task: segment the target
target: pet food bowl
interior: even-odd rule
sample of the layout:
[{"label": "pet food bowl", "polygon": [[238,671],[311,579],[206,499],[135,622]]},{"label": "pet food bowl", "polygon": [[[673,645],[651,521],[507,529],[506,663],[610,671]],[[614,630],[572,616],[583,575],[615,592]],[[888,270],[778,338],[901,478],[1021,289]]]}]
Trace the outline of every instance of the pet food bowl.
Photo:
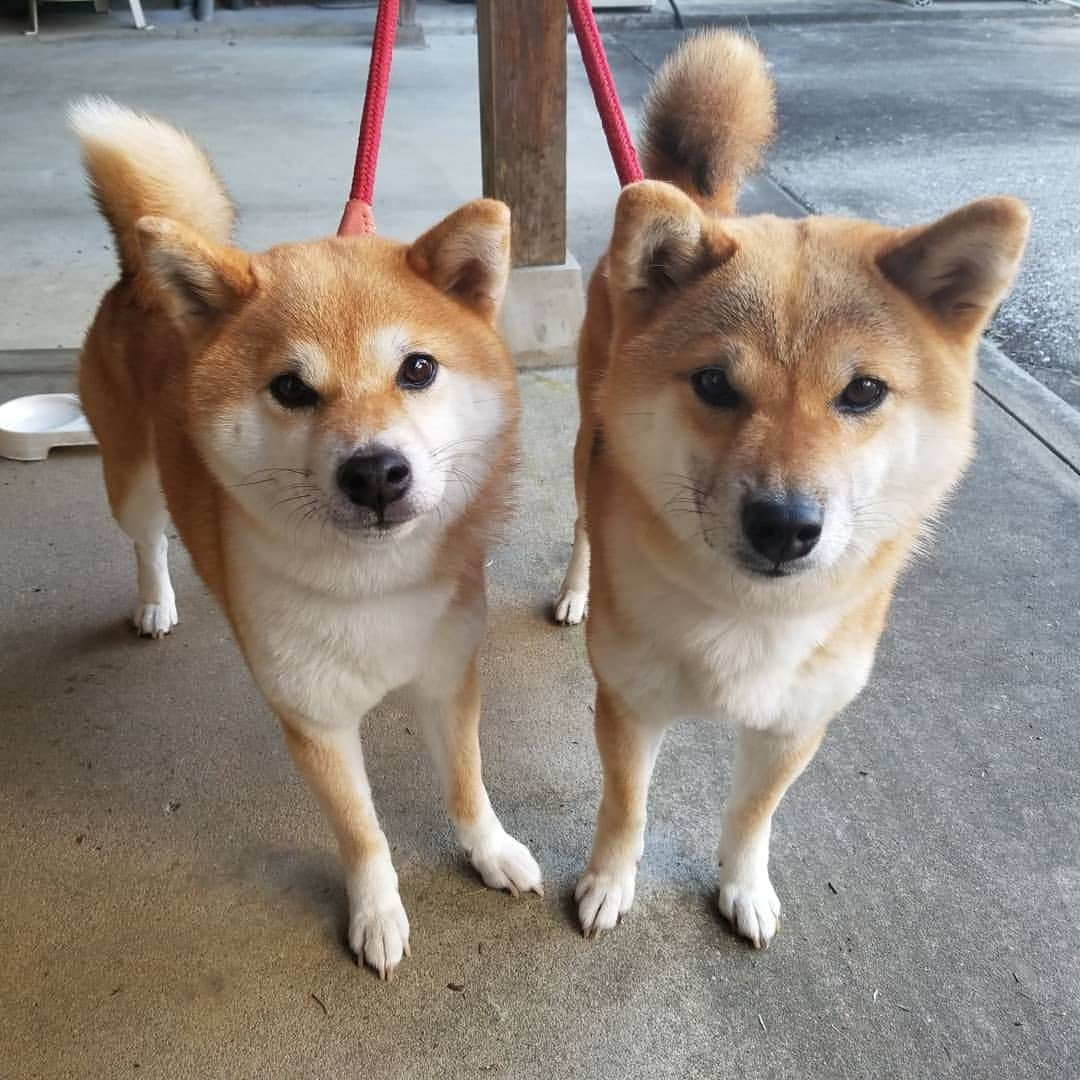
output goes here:
[{"label": "pet food bowl", "polygon": [[82,411],[79,399],[76,394],[59,393],[33,395],[16,398],[0,405],[0,456],[19,461],[34,461],[46,459],[51,448],[61,446],[95,445],[96,440]]}]

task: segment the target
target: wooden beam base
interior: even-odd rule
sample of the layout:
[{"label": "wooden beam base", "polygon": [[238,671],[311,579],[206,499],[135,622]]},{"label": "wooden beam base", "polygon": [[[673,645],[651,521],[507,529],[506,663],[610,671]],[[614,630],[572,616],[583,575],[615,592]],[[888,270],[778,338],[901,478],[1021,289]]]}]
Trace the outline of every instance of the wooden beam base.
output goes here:
[{"label": "wooden beam base", "polygon": [[518,368],[566,366],[575,364],[577,339],[584,314],[584,293],[581,267],[568,252],[562,264],[516,268],[512,270],[498,326]]}]

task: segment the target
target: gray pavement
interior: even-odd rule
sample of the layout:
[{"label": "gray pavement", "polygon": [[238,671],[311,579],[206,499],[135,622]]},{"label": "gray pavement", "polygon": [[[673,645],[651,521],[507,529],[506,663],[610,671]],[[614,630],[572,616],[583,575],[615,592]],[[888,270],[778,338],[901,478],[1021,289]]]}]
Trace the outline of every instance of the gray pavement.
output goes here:
[{"label": "gray pavement", "polygon": [[[523,374],[525,445],[520,509],[492,564],[492,623],[483,662],[487,783],[506,825],[531,845],[546,873],[547,898],[516,901],[484,891],[455,849],[411,721],[389,702],[364,727],[370,772],[414,930],[414,954],[388,986],[355,969],[344,944],[345,897],[323,817],[299,780],[213,605],[174,545],[181,626],[163,643],[137,642],[126,628],[132,581],[129,550],[107,515],[95,452],[67,452],[35,466],[0,462],[0,1038],[3,1077],[725,1077],[1066,1077],[1080,1074],[1078,666],[1080,461],[1070,419],[1015,388],[999,355],[987,354],[977,457],[931,550],[904,578],[871,686],[835,727],[777,815],[774,879],[785,905],[785,925],[770,951],[757,955],[730,935],[712,909],[713,856],[732,743],[724,731],[692,723],[672,733],[658,769],[637,908],[613,936],[591,944],[576,936],[570,890],[588,848],[600,781],[590,731],[591,685],[579,632],[551,627],[545,613],[568,552],[574,399],[570,370]],[[208,143],[242,208],[241,242],[254,246],[332,229],[347,180],[365,51],[345,40],[205,40],[78,41],[28,49],[0,43],[0,137],[7,183],[0,193],[1,350],[72,346],[112,270],[104,232],[86,199],[58,113],[75,92],[101,90],[181,120]],[[473,41],[432,35],[428,50],[398,56],[376,210],[382,232],[409,236],[479,188]],[[571,247],[587,267],[603,247],[616,187],[578,65],[570,64]],[[68,353],[11,351],[0,357],[0,398],[69,386]],[[667,40],[620,36],[612,55],[632,109]],[[807,135],[807,184],[784,172],[787,126],[773,157],[774,175],[810,202],[826,170]],[[748,194],[747,209],[799,210],[768,178]],[[783,84],[814,64],[763,38]],[[890,205],[895,183],[879,168],[883,212],[930,213],[931,203]],[[834,170],[857,170],[852,152]]]},{"label": "gray pavement", "polygon": [[571,496],[568,457],[576,417],[570,371],[525,374],[526,446],[521,509],[492,566],[492,624],[482,666],[485,689],[484,749],[489,787],[506,824],[531,845],[546,873],[547,898],[516,901],[484,891],[454,848],[416,733],[394,707],[381,708],[364,729],[369,768],[414,928],[413,955],[389,986],[356,969],[343,945],[345,902],[328,828],[291,766],[272,719],[251,686],[224,623],[175,547],[181,626],[160,644],[134,640],[126,623],[131,591],[130,551],[107,516],[94,453],[68,453],[41,465],[0,464],[0,520],[4,521],[3,720],[0,730],[1,1039],[7,1077],[323,1077],[1069,1077],[1080,1071],[1077,1017],[1080,793],[1076,744],[1079,550],[1061,539],[1075,531],[1080,479],[993,404],[980,404],[980,452],[932,551],[904,578],[870,689],[831,730],[821,753],[778,812],[773,877],[785,905],[785,925],[770,951],[757,955],[731,936],[711,907],[717,822],[729,771],[731,739],[708,724],[689,724],[672,734],[658,768],[637,908],[612,936],[590,944],[577,935],[569,893],[588,848],[600,781],[590,733],[591,686],[579,632],[551,627],[545,613],[566,556]]}]

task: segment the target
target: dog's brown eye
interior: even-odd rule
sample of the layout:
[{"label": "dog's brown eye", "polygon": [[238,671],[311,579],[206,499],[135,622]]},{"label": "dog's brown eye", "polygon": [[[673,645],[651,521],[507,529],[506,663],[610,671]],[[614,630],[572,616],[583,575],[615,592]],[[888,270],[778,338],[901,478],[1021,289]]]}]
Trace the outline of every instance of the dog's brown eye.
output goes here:
[{"label": "dog's brown eye", "polygon": [[286,409],[296,409],[314,406],[319,400],[319,395],[316,391],[295,374],[287,372],[275,377],[269,385],[270,392],[277,402]]},{"label": "dog's brown eye", "polygon": [[837,401],[837,406],[844,412],[861,413],[869,411],[877,407],[885,398],[887,391],[887,385],[880,380],[868,377],[858,377],[850,382],[844,390]]},{"label": "dog's brown eye", "polygon": [[413,353],[406,357],[399,370],[398,377],[398,384],[404,388],[412,390],[425,388],[432,383],[436,375],[438,366],[434,358],[429,355],[421,353]]},{"label": "dog's brown eye", "polygon": [[692,387],[699,398],[708,405],[715,408],[734,408],[740,404],[741,398],[730,384],[725,371],[718,367],[707,367],[694,372],[690,379]]}]

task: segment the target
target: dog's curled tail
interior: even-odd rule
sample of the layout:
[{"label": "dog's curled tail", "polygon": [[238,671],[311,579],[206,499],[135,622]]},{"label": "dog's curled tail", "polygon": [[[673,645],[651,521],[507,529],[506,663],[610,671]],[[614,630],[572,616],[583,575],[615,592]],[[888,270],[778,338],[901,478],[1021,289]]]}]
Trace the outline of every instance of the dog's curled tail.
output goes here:
[{"label": "dog's curled tail", "polygon": [[192,228],[211,241],[227,243],[235,220],[232,205],[206,154],[190,137],[167,123],[138,113],[105,97],[86,97],[69,106],[68,122],[82,145],[84,162],[94,196],[115,237],[123,273],[134,276],[140,268],[141,254],[136,223],[147,215],[164,216]]},{"label": "dog's curled tail", "polygon": [[690,37],[662,63],[646,99],[642,145],[644,171],[648,177],[672,182],[706,209],[719,214],[734,214],[739,187],[745,176],[759,167],[763,153],[775,132],[775,90],[763,56],[755,43],[740,34],[722,30],[707,30]]}]

